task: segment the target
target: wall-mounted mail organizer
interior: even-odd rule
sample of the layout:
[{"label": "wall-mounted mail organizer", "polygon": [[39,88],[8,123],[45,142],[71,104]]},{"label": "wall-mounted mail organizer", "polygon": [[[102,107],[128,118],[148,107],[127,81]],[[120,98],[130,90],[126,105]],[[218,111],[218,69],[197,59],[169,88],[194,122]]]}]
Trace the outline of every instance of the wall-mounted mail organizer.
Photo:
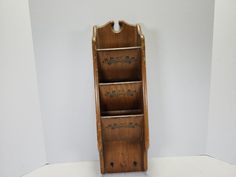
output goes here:
[{"label": "wall-mounted mail organizer", "polygon": [[100,27],[94,26],[93,31],[92,45],[93,49],[94,80],[95,86],[96,113],[97,133],[98,146],[100,158],[100,163],[101,173],[120,172],[143,171],[147,171],[147,152],[149,144],[148,114],[146,80],[145,53],[145,41],[139,25],[130,25],[123,21],[119,21],[120,31],[115,31],[114,26],[114,22],[112,21]]}]

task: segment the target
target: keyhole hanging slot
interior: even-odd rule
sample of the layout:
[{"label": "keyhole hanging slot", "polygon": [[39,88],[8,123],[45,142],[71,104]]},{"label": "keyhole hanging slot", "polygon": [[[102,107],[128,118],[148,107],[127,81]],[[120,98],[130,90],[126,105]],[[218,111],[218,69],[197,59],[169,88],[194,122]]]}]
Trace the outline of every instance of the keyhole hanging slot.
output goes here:
[{"label": "keyhole hanging slot", "polygon": [[122,30],[122,24],[118,23],[114,23],[113,27],[112,28],[113,32],[116,33],[120,33]]}]

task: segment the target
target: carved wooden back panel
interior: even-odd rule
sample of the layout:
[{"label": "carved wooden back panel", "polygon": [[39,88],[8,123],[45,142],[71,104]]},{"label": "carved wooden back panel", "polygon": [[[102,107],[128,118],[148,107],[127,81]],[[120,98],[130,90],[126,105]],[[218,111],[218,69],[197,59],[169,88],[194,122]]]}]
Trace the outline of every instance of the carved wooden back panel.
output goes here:
[{"label": "carved wooden back panel", "polygon": [[93,50],[94,79],[96,107],[97,136],[100,162],[101,173],[118,172],[143,171],[147,171],[147,151],[149,146],[148,121],[146,85],[145,47],[144,37],[142,33],[139,25],[130,25],[123,21],[119,21],[120,31],[114,31],[114,22],[112,21],[100,27],[94,26],[92,42]]}]

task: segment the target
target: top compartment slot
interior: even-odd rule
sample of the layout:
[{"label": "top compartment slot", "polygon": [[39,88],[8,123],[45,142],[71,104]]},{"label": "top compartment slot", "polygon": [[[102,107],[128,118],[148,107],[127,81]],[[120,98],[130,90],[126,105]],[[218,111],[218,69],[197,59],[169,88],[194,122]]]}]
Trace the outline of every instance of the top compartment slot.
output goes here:
[{"label": "top compartment slot", "polygon": [[118,50],[107,50],[98,52],[98,59],[97,57],[98,62],[98,66],[99,82],[104,82],[102,83],[111,82],[115,82],[136,81],[140,81],[141,79],[141,56],[140,49],[138,48],[130,48],[132,49]]}]

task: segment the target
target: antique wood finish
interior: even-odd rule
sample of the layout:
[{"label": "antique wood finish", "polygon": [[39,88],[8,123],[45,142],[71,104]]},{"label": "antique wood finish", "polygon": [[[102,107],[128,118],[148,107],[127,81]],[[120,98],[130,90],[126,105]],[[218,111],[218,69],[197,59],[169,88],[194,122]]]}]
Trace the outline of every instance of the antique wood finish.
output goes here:
[{"label": "antique wood finish", "polygon": [[134,48],[136,49],[120,50],[113,50],[99,51],[98,54],[98,62],[99,76],[100,82],[125,81],[123,80],[130,81],[141,80],[141,71],[140,48]]},{"label": "antique wood finish", "polygon": [[100,165],[101,173],[105,173],[139,171],[147,171],[147,151],[149,147],[148,111],[147,104],[145,53],[145,41],[139,25],[130,25],[123,21],[119,21],[120,31],[114,31],[114,22],[112,21],[100,27],[94,26],[93,31],[92,45],[93,53],[94,77],[96,108],[96,115],[97,133],[98,147],[100,159]]},{"label": "antique wood finish", "polygon": [[134,82],[136,83],[130,83],[124,84],[126,83],[118,84],[104,85],[100,85],[100,106],[102,113],[105,111],[127,110],[138,109],[142,109],[142,83],[138,83]]}]

